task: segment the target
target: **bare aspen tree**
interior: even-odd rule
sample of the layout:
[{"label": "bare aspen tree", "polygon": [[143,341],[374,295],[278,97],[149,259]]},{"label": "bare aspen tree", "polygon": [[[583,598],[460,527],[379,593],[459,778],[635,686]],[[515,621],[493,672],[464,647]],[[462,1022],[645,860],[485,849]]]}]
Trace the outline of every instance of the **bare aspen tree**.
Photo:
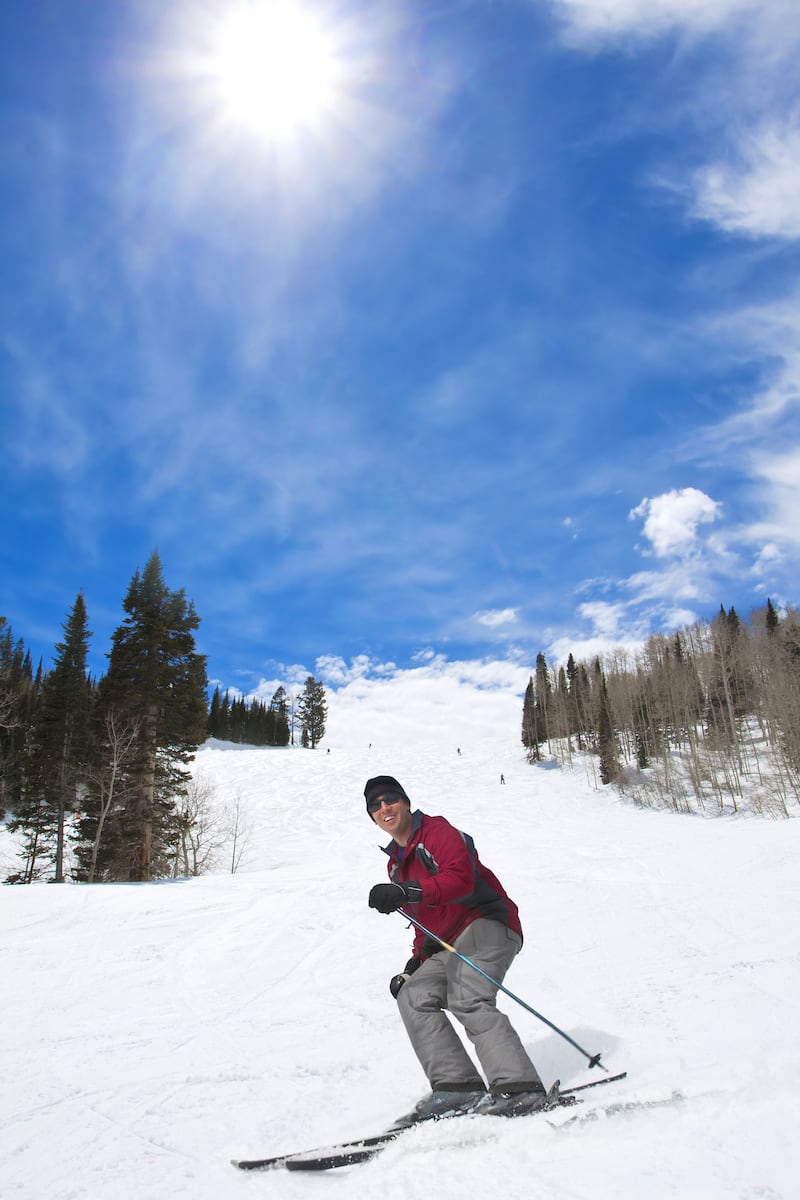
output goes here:
[{"label": "bare aspen tree", "polygon": [[96,792],[98,801],[97,824],[90,855],[87,873],[87,882],[91,883],[95,881],[98,857],[106,822],[115,804],[119,802],[124,791],[126,771],[136,755],[141,723],[139,718],[121,714],[116,708],[110,707],[105,714],[102,727],[105,750],[102,768],[89,777],[89,787]]},{"label": "bare aspen tree", "polygon": [[237,791],[228,810],[228,833],[230,844],[230,873],[235,874],[238,870],[252,834],[252,824],[242,801],[241,793]]},{"label": "bare aspen tree", "polygon": [[174,863],[173,875],[199,876],[216,864],[220,854],[227,841],[226,813],[214,805],[215,793],[213,785],[200,775],[195,775],[187,784],[179,809],[178,826],[178,840]]},{"label": "bare aspen tree", "polygon": [[[800,617],[792,610],[780,616],[771,603],[752,614],[749,624],[742,623],[735,611],[722,608],[713,622],[699,622],[672,635],[654,634],[634,656],[620,648],[587,665],[570,655],[553,688],[544,685],[544,656],[537,658],[537,688],[529,681],[523,718],[523,740],[534,744],[546,734],[552,741],[552,751],[562,763],[572,761],[573,739],[586,754],[585,765],[589,779],[613,780],[638,803],[668,806],[677,811],[738,812],[743,804],[762,814],[787,817],[789,800],[800,801]],[[546,709],[539,700],[539,694],[546,696]]]}]

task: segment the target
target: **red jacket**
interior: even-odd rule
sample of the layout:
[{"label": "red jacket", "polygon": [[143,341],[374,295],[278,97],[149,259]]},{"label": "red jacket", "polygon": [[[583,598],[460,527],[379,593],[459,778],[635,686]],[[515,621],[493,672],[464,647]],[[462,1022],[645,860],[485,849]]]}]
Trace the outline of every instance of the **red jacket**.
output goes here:
[{"label": "red jacket", "polygon": [[[412,833],[405,849],[393,841],[384,849],[389,857],[388,872],[391,880],[398,883],[413,881],[419,883],[423,897],[421,903],[403,906],[431,931],[451,944],[474,921],[480,918],[495,919],[522,936],[518,909],[493,873],[481,863],[471,837],[458,830],[443,817],[427,815],[418,810],[413,813]],[[417,929],[413,948],[415,957],[425,959],[427,947],[423,950],[424,934]]]}]

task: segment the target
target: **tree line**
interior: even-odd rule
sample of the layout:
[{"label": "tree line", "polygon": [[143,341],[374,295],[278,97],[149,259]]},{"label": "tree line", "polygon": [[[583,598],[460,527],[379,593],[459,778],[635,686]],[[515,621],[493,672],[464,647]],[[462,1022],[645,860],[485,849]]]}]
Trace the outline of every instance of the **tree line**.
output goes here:
[{"label": "tree line", "polygon": [[[215,690],[209,706],[205,656],[197,652],[194,635],[200,623],[192,602],[166,585],[158,553],[133,578],[123,602],[124,619],[113,635],[106,673],[97,680],[86,670],[91,633],[82,592],[69,612],[49,671],[33,667],[30,654],[0,616],[0,815],[22,839],[22,864],[8,882],[64,881],[70,860],[75,881],[145,881],[170,875],[197,854],[197,834],[206,816],[193,791],[188,765],[206,736],[258,745],[315,747],[324,738],[327,709],[324,686],[311,675],[296,696],[279,687],[268,704]],[[572,656],[555,671],[540,652],[524,696],[521,736],[531,763],[546,753],[568,762],[578,750],[596,765],[601,783],[613,783],[642,803],[661,803],[682,811],[739,804],[746,791],[763,811],[788,815],[788,802],[800,800],[800,619],[793,609],[780,615],[770,600],[744,623],[733,608],[675,633],[652,635],[636,653],[620,649],[587,662]]]},{"label": "tree line", "polygon": [[237,743],[280,746],[294,745],[298,732],[300,744],[313,749],[324,738],[327,716],[327,703],[323,683],[308,675],[302,692],[291,696],[282,685],[277,688],[268,705],[257,699],[251,700],[215,689],[211,703],[207,726],[208,736]]},{"label": "tree line", "polygon": [[540,652],[523,701],[522,740],[531,763],[541,758],[543,751],[569,761],[575,751],[586,751],[597,767],[601,783],[614,783],[643,803],[662,803],[679,810],[737,808],[747,791],[760,811],[788,815],[787,803],[800,800],[800,618],[791,608],[782,617],[769,599],[766,607],[752,611],[748,623],[741,620],[733,607],[673,634],[652,635],[635,654],[621,649],[589,661],[576,661],[571,653],[565,665],[554,671]]},{"label": "tree line", "polygon": [[[24,883],[45,878],[62,883],[69,872],[76,882],[147,881],[176,873],[205,814],[197,812],[188,765],[214,725],[214,736],[238,739],[257,730],[256,744],[286,745],[290,738],[287,701],[280,688],[269,706],[215,695],[209,707],[206,658],[196,650],[195,635],[201,621],[184,591],[167,588],[160,559],[156,552],[133,577],[122,604],[125,617],[112,636],[107,671],[97,680],[86,669],[91,632],[83,593],[79,593],[65,621],[50,671],[35,669],[22,639],[15,639],[6,618],[0,616],[0,818],[8,817],[8,829],[21,835],[21,866],[6,881]],[[295,711],[304,745],[315,746],[325,733],[326,706],[323,686],[309,676]]]}]

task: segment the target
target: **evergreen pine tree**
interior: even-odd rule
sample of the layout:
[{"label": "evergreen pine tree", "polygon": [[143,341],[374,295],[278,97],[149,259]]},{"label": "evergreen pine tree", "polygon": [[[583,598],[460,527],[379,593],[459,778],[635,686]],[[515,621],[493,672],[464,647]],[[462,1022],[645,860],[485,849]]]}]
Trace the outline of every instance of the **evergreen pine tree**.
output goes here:
[{"label": "evergreen pine tree", "polygon": [[219,731],[217,735],[221,740],[231,740],[230,701],[229,693],[227,689],[221,701],[219,713]]},{"label": "evergreen pine tree", "polygon": [[327,716],[327,706],[323,684],[309,675],[306,680],[298,705],[298,715],[301,722],[302,736],[301,740],[303,746],[316,747],[324,736]]},{"label": "evergreen pine tree", "polygon": [[583,664],[577,664],[571,651],[567,661],[566,672],[569,689],[568,717],[570,732],[577,735],[577,746],[583,749],[586,745],[586,738],[589,731],[589,702],[590,688],[588,674]]},{"label": "evergreen pine tree", "polygon": [[536,694],[532,675],[526,688],[523,704],[521,739],[523,744],[526,748],[528,761],[532,763],[538,761],[540,757],[539,748],[539,736],[537,726]]},{"label": "evergreen pine tree", "polygon": [[123,807],[108,816],[113,826],[107,847],[100,846],[98,873],[101,877],[146,881],[169,872],[169,853],[177,837],[178,821],[176,799],[182,795],[189,777],[184,768],[204,738],[207,716],[205,657],[196,652],[194,634],[200,620],[183,590],[174,592],[167,589],[158,553],[153,554],[142,572],[136,571],[122,606],[127,616],[113,635],[108,672],[99,684],[98,715],[107,724],[110,717],[127,729],[136,728],[135,750],[126,771]]},{"label": "evergreen pine tree", "polygon": [[0,815],[8,811],[18,815],[21,808],[24,786],[24,767],[31,725],[38,701],[39,692],[33,677],[30,657],[21,638],[14,642],[11,629],[5,618],[0,616]]},{"label": "evergreen pine tree", "polygon": [[536,725],[540,741],[550,741],[551,734],[550,727],[550,712],[552,692],[552,686],[549,673],[544,654],[540,652],[537,656],[535,669],[536,715]]},{"label": "evergreen pine tree", "polygon": [[271,745],[289,746],[290,734],[288,710],[289,706],[287,694],[283,686],[279,686],[273,695],[270,705],[270,712],[273,716]]},{"label": "evergreen pine tree", "polygon": [[221,737],[220,729],[221,725],[221,699],[219,687],[217,686],[214,691],[209,711],[207,726],[208,737],[217,738]]},{"label": "evergreen pine tree", "polygon": [[5,816],[10,763],[11,731],[15,725],[15,699],[11,683],[12,645],[12,637],[11,630],[4,616],[0,616],[0,820]]},{"label": "evergreen pine tree", "polygon": [[79,593],[64,625],[64,640],[56,644],[53,668],[44,678],[39,702],[33,724],[26,774],[26,806],[36,813],[36,828],[27,830],[29,841],[37,843],[39,853],[52,858],[55,882],[64,882],[65,819],[68,812],[77,808],[79,791],[88,766],[90,686],[87,675],[87,659],[90,634],[83,593]]},{"label": "evergreen pine tree", "polygon": [[617,741],[611,710],[606,680],[598,657],[595,661],[595,691],[596,713],[595,717],[597,748],[600,761],[600,777],[604,785],[613,782],[619,772],[618,750]]}]

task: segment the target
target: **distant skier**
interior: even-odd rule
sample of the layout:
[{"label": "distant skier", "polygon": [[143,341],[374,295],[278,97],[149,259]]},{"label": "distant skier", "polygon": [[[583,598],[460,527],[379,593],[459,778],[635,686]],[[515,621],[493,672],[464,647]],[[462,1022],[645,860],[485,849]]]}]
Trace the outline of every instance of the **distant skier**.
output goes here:
[{"label": "distant skier", "polygon": [[505,785],[506,780],[505,782],[504,774],[501,773],[500,778],[500,783],[501,785]]},{"label": "distant skier", "polygon": [[[474,1111],[510,1115],[543,1105],[546,1093],[537,1071],[506,1015],[496,1008],[497,988],[467,964],[417,929],[411,958],[390,983],[409,1037],[433,1091],[396,1125]],[[394,776],[379,776],[368,780],[364,792],[368,814],[393,840],[387,845],[389,882],[375,885],[369,893],[369,906],[387,914],[402,908],[501,983],[523,942],[518,910],[492,872],[481,863],[472,840],[443,818],[412,810],[408,796]],[[443,1010],[447,1009],[464,1027],[486,1076],[488,1089]]]}]

